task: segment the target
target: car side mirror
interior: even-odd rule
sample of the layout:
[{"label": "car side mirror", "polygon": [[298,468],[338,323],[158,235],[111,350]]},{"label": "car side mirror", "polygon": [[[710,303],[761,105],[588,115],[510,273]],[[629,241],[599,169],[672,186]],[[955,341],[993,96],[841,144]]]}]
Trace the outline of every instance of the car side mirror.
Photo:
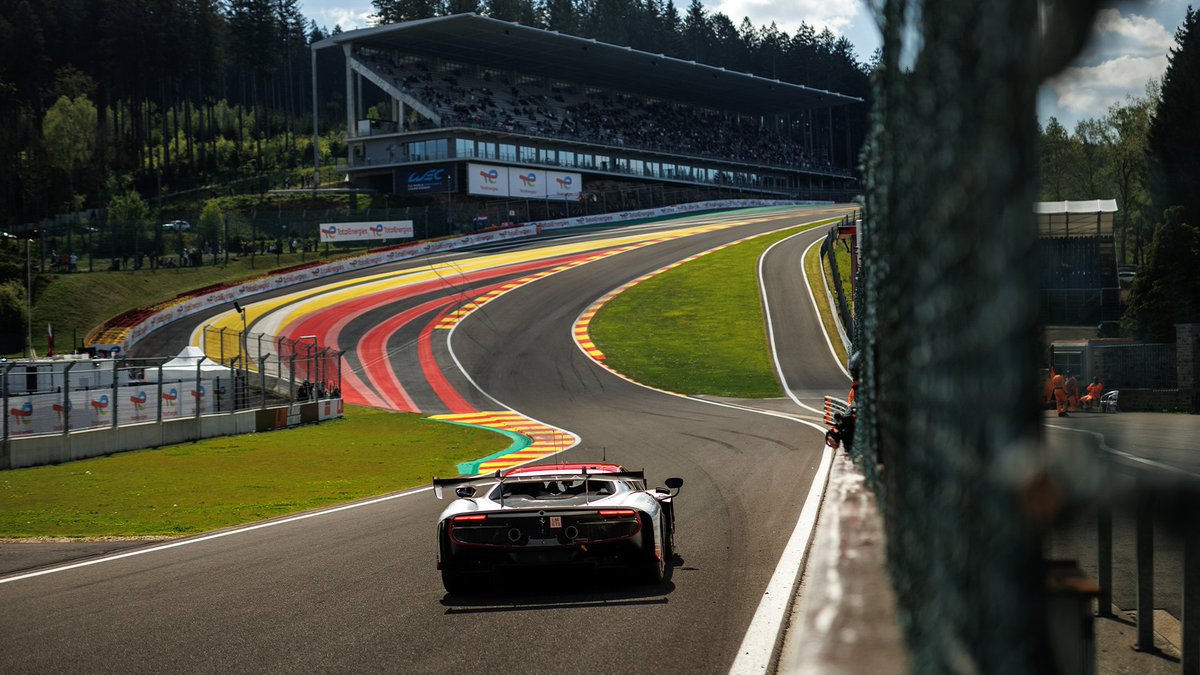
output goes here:
[{"label": "car side mirror", "polygon": [[468,485],[457,487],[455,490],[456,495],[460,498],[468,498],[473,497],[476,493],[476,487]]},{"label": "car side mirror", "polygon": [[677,495],[683,484],[683,479],[679,477],[673,477],[665,479],[665,484],[668,489],[676,491],[671,496],[673,497]]}]

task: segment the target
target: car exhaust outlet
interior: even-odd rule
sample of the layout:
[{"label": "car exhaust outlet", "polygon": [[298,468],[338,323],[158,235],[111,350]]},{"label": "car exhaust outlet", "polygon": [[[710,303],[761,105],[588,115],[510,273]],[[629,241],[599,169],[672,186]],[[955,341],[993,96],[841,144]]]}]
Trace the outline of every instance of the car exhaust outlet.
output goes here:
[{"label": "car exhaust outlet", "polygon": [[563,532],[564,537],[569,540],[574,540],[578,538],[579,533],[577,528],[573,525],[565,528]]},{"label": "car exhaust outlet", "polygon": [[523,532],[518,528],[514,527],[509,529],[507,533],[507,537],[510,542],[516,543],[520,541],[523,537]]}]

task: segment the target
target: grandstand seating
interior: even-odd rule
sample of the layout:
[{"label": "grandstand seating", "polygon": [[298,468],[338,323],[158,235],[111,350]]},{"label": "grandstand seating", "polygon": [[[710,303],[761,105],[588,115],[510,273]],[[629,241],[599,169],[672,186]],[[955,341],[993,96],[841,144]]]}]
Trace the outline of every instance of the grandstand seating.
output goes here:
[{"label": "grandstand seating", "polygon": [[[654,100],[567,83],[552,83],[485,69],[476,72],[472,68],[445,63],[436,71],[422,58],[365,50],[357,50],[355,59],[402,92],[437,113],[443,127],[466,126],[529,135],[564,139],[793,168],[800,167],[836,173],[849,173],[843,169],[834,169],[827,156],[816,156],[810,150],[752,122],[733,115],[660,100]],[[431,120],[406,123],[409,131],[435,127]]]}]

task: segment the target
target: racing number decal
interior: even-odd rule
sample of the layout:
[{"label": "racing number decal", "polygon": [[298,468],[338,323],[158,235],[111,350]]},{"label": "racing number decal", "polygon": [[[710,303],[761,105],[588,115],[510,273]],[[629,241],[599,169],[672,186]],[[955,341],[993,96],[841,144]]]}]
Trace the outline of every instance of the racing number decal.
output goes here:
[{"label": "racing number decal", "polygon": [[552,529],[560,529],[562,526],[562,516],[551,516],[549,526]]}]

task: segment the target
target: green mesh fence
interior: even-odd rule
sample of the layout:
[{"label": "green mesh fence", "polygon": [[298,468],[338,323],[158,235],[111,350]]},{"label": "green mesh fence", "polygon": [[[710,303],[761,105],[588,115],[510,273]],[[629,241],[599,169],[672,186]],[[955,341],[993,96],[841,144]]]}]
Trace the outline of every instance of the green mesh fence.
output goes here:
[{"label": "green mesh fence", "polygon": [[1036,198],[1035,99],[1038,82],[1059,69],[1078,51],[1096,8],[1091,2],[912,2],[885,0],[872,6],[885,35],[870,136],[864,158],[867,189],[855,341],[865,358],[854,452],[879,494],[889,534],[889,561],[902,621],[918,673],[1036,673],[1052,671],[1046,640],[1038,524],[1025,516],[1027,496],[1035,491],[1040,459],[1036,369],[1039,364],[1037,230],[1031,207]]}]

